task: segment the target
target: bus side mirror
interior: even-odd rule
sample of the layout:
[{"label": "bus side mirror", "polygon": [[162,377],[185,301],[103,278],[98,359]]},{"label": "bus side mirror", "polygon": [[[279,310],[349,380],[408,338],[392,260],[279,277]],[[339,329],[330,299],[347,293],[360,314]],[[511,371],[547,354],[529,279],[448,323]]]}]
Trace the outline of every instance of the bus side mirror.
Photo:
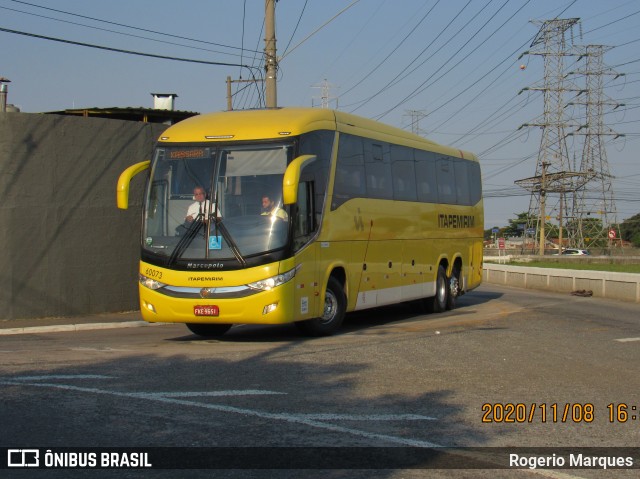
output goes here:
[{"label": "bus side mirror", "polygon": [[288,166],[285,172],[283,180],[283,204],[288,205],[297,203],[298,187],[302,168],[316,159],[316,155],[303,155],[294,159]]},{"label": "bus side mirror", "polygon": [[150,161],[148,160],[133,165],[124,170],[121,174],[118,180],[116,193],[117,199],[117,207],[120,209],[128,209],[129,188],[132,177],[149,168]]}]

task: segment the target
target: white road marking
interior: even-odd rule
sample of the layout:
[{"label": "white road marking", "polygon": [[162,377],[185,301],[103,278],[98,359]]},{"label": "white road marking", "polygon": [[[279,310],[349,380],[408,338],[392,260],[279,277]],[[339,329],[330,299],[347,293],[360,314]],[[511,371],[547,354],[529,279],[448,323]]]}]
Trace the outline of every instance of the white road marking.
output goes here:
[{"label": "white road marking", "polygon": [[52,375],[30,376],[22,376],[11,378],[9,380],[26,381],[53,380],[59,379],[63,380],[76,379],[112,379],[112,376],[101,375],[81,374],[75,375]]},{"label": "white road marking", "polygon": [[629,342],[640,341],[640,337],[637,337],[633,338],[625,338],[617,339],[614,341],[623,342]]},{"label": "white road marking", "polygon": [[[110,379],[110,376],[92,375],[51,375],[49,376],[26,376],[0,380],[0,384],[27,386],[56,389],[137,399],[142,399],[183,406],[193,407],[262,418],[306,425],[311,427],[349,434],[370,439],[385,441],[406,446],[430,448],[438,448],[447,447],[432,442],[369,432],[328,423],[320,421],[333,419],[342,420],[407,420],[438,420],[432,417],[408,414],[388,415],[355,415],[333,414],[301,414],[273,413],[229,406],[183,400],[176,397],[198,397],[227,395],[222,393],[235,393],[287,394],[271,391],[249,390],[229,391],[195,392],[140,393],[113,391],[103,389],[82,387],[64,384],[37,382],[26,382],[31,381],[58,379]],[[518,470],[554,479],[581,479],[580,477],[553,470],[538,469],[530,470]],[[473,455],[463,451],[459,451],[460,456]]]},{"label": "white road marking", "polygon": [[187,392],[189,391],[181,392],[154,392],[128,393],[133,396],[142,397],[147,399],[177,397],[213,397],[236,396],[267,395],[285,395],[288,393],[260,390],[228,390],[226,391],[196,391]]},{"label": "white road marking", "polygon": [[428,416],[412,414],[370,414],[366,415],[348,414],[292,414],[299,418],[328,421],[329,420],[363,421],[408,421],[423,420],[436,421],[437,418]]},{"label": "white road marking", "polygon": [[189,407],[193,407],[266,419],[301,424],[316,428],[349,434],[373,440],[379,440],[408,446],[434,448],[443,446],[427,441],[369,432],[296,416],[295,414],[283,413],[274,413],[224,405],[206,403],[156,395],[144,396],[137,393],[114,391],[97,388],[82,387],[65,384],[38,382],[25,382],[18,380],[1,380],[0,384],[28,386],[104,395],[137,399],[151,400],[163,403]]},{"label": "white road marking", "polygon": [[96,352],[125,352],[134,351],[131,349],[123,349],[107,347],[94,348],[86,347],[78,347],[74,348],[70,348],[71,351],[77,351],[81,352],[85,351]]}]

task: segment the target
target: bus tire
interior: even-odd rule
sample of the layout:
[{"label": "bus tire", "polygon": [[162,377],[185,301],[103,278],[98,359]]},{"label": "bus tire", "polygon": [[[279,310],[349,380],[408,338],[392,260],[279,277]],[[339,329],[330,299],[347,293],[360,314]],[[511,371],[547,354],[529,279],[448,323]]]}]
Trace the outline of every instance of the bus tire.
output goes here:
[{"label": "bus tire", "polygon": [[449,287],[445,270],[443,266],[439,264],[436,280],[436,293],[434,297],[425,300],[425,305],[428,313],[439,313],[445,311],[447,308],[449,293]]},{"label": "bus tire", "polygon": [[333,335],[341,326],[345,316],[347,299],[342,285],[333,275],[328,281],[324,301],[323,314],[321,317],[303,321],[295,322],[296,326],[307,335],[316,337]]},{"label": "bus tire", "polygon": [[458,267],[454,266],[451,277],[447,280],[448,290],[446,308],[447,310],[451,310],[455,308],[457,298],[460,294],[460,272]]},{"label": "bus tire", "polygon": [[231,328],[232,324],[213,324],[191,323],[187,323],[186,325],[191,332],[197,335],[205,337],[219,337],[223,335]]}]

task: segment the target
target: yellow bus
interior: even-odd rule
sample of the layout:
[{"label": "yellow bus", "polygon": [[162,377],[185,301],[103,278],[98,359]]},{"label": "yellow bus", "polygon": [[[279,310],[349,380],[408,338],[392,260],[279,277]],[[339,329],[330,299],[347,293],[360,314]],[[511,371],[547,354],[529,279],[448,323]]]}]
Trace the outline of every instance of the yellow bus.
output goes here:
[{"label": "yellow bus", "polygon": [[406,131],[343,112],[316,108],[282,108],[211,113],[189,118],[168,128],[160,137],[152,160],[132,165],[120,175],[117,191],[118,207],[127,209],[130,178],[149,168],[143,213],[139,291],[141,313],[145,321],[185,323],[195,335],[220,336],[236,323],[278,324],[295,322],[303,332],[313,336],[331,335],[340,328],[346,312],[411,301],[437,312],[453,308],[458,296],[478,286],[482,282],[483,210],[480,167],[476,158],[470,153],[440,145]]}]

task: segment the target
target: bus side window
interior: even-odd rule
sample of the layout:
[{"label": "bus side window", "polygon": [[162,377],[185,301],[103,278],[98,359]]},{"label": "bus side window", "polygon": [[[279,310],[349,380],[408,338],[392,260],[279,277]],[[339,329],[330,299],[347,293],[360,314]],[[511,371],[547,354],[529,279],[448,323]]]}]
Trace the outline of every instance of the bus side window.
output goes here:
[{"label": "bus side window", "polygon": [[393,199],[398,200],[417,201],[416,188],[416,177],[414,165],[414,152],[412,148],[401,146],[391,145],[390,149],[391,153],[393,181]]},{"label": "bus side window", "polygon": [[470,201],[470,205],[474,205],[480,201],[482,197],[482,186],[480,165],[476,162],[468,161],[469,177]]},{"label": "bus side window", "polygon": [[464,160],[454,160],[455,180],[456,188],[457,204],[466,206],[471,205],[470,201],[469,176],[468,166],[471,162]]},{"label": "bus side window", "polygon": [[435,156],[433,153],[421,150],[415,150],[415,166],[418,201],[422,202],[435,203],[438,201],[437,186],[437,181],[435,167]]},{"label": "bus side window", "polygon": [[438,198],[439,202],[447,204],[456,204],[457,202],[455,180],[454,170],[452,158],[444,156],[442,156],[436,160],[436,173],[438,189]]},{"label": "bus side window", "polygon": [[385,143],[375,142],[367,139],[364,140],[365,152],[365,165],[366,179],[367,197],[372,198],[389,199],[393,199],[393,191],[391,181],[392,176],[389,149],[389,145]]},{"label": "bus side window", "polygon": [[350,199],[366,196],[365,174],[364,162],[363,143],[361,138],[346,134],[340,134],[337,164],[331,209],[334,210]]}]

